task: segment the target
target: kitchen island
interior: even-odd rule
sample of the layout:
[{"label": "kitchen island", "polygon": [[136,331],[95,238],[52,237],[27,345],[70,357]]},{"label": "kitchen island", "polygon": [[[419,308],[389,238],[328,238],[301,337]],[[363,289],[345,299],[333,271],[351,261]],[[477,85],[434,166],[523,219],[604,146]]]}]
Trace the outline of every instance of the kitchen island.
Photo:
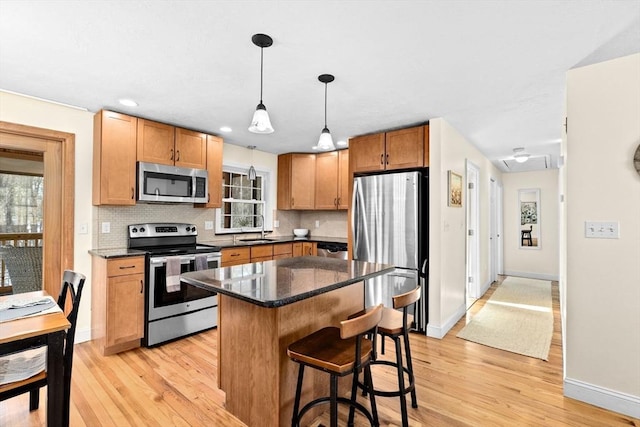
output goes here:
[{"label": "kitchen island", "polygon": [[[289,344],[325,326],[336,326],[349,315],[364,308],[364,280],[393,271],[393,266],[380,264],[318,257],[296,257],[186,273],[180,276],[183,281],[218,293],[218,386],[226,395],[226,409],[249,426],[281,426],[290,424],[294,399],[298,365],[287,358],[286,351]],[[302,400],[306,402],[321,395],[328,395],[328,375],[309,369],[305,376]],[[348,378],[340,388],[348,387]]]}]

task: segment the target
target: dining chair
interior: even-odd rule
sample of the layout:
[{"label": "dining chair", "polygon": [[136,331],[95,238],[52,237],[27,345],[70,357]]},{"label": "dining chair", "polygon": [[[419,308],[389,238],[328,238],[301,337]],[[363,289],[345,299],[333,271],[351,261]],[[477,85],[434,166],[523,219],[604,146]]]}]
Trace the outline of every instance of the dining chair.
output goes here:
[{"label": "dining chair", "polygon": [[[72,302],[71,309],[67,316],[70,326],[66,333],[64,343],[63,363],[64,399],[63,417],[65,427],[69,425],[69,414],[71,379],[72,366],[73,362],[73,352],[77,319],[81,296],[86,277],[82,274],[67,269],[63,274],[61,289],[57,302],[58,305],[64,313],[68,293]],[[43,371],[29,379],[15,383],[16,385],[12,387],[12,383],[6,384],[0,387],[0,401],[8,399],[22,394],[28,392],[30,393],[30,402],[29,406],[30,412],[39,408],[39,402],[40,388],[47,385],[47,379],[46,372]]]}]

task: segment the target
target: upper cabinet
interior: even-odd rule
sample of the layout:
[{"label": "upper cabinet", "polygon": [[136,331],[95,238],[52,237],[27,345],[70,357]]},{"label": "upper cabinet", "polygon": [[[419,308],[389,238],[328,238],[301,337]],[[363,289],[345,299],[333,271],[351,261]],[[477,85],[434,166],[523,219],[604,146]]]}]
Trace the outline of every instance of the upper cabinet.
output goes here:
[{"label": "upper cabinet", "polygon": [[290,154],[278,155],[277,208],[281,210],[290,210],[299,209],[301,210],[314,209],[315,203],[315,197],[313,189],[315,188],[315,178],[316,158],[316,154]]},{"label": "upper cabinet", "polygon": [[94,119],[93,177],[92,201],[94,205],[135,205],[136,171],[136,138],[137,118],[122,114],[103,110],[95,114]]},{"label": "upper cabinet", "polygon": [[429,149],[428,134],[428,125],[424,125],[383,133],[361,136],[350,139],[349,146],[351,167],[352,173],[404,169],[428,166],[428,153]]},{"label": "upper cabinet", "polygon": [[346,210],[348,207],[348,189],[349,181],[348,174],[349,150],[340,150],[316,155],[315,199],[315,210],[329,210],[342,209]]},{"label": "upper cabinet", "polygon": [[208,192],[209,190],[208,201],[206,204],[196,204],[195,207],[218,208],[222,207],[222,171],[223,139],[215,136],[207,135],[206,156],[206,167],[208,174]]},{"label": "upper cabinet", "polygon": [[140,161],[189,168],[204,169],[208,170],[209,203],[196,205],[200,207],[222,207],[222,160],[223,142],[222,138],[161,123],[105,110],[101,110],[94,115],[93,184],[92,201],[94,205],[136,205],[136,161]]},{"label": "upper cabinet", "polygon": [[137,160],[146,162],[201,169],[206,169],[207,138],[206,134],[144,119],[138,119],[137,136]]}]

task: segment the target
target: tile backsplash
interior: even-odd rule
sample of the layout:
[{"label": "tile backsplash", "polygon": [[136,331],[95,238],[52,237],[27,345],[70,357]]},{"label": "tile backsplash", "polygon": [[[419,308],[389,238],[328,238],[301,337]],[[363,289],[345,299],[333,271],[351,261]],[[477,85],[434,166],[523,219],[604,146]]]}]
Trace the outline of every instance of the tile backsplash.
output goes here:
[{"label": "tile backsplash", "polygon": [[[92,247],[96,249],[122,248],[127,246],[127,226],[135,223],[158,222],[173,222],[194,223],[198,228],[198,240],[202,242],[210,242],[230,239],[230,235],[216,235],[214,230],[205,230],[205,221],[215,221],[215,209],[205,209],[195,208],[189,205],[173,204],[138,204],[130,207],[114,206],[105,206],[93,207],[93,214],[94,222],[93,226]],[[273,219],[279,221],[279,228],[273,228],[272,236],[291,236],[294,228],[308,228],[311,235],[329,237],[347,237],[347,211],[282,211],[274,210]],[[101,233],[103,223],[109,223],[110,233]],[[319,227],[314,226],[319,220]]]}]

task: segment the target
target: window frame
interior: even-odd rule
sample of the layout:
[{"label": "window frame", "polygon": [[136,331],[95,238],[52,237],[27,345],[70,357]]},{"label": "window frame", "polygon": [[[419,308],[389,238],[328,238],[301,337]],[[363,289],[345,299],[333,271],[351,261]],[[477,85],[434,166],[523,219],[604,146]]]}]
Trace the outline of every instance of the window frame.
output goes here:
[{"label": "window frame", "polygon": [[[264,216],[264,230],[269,232],[273,231],[272,210],[270,195],[271,173],[266,170],[256,168],[256,175],[262,178],[262,201]],[[222,207],[216,209],[215,226],[215,234],[222,234],[258,233],[262,231],[262,227],[253,227],[225,228],[223,222],[224,203],[233,203],[234,199],[224,198],[224,179],[221,184],[223,186],[222,191]],[[227,164],[223,164],[222,172],[238,174],[248,176],[248,167],[243,165]],[[235,199],[235,201],[240,201],[240,199]]]}]

